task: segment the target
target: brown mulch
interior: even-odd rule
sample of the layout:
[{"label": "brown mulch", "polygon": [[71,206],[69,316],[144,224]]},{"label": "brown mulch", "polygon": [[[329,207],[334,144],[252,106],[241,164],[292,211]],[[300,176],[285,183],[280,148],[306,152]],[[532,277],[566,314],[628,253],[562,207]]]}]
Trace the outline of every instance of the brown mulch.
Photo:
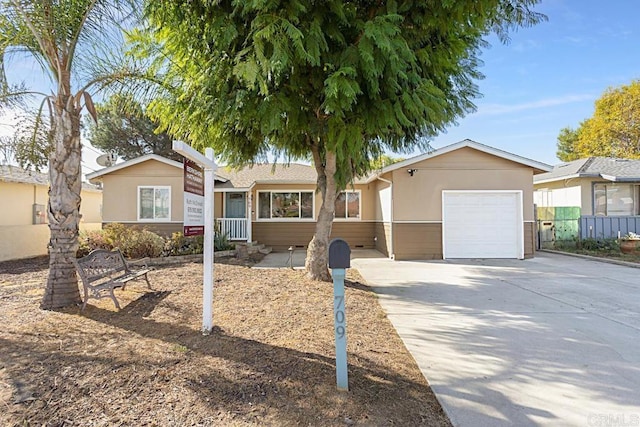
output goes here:
[{"label": "brown mulch", "polygon": [[253,269],[234,259],[217,261],[215,266],[214,333],[202,336],[202,263],[159,268],[149,274],[154,291],[149,291],[143,281],[116,292],[123,310],[116,311],[110,299],[92,300],[82,313],[77,306],[55,312],[38,309],[48,271],[46,258],[0,263],[0,425],[95,426],[127,425],[198,426],[222,425],[333,426],[352,425],[451,426],[447,418],[413,360],[383,312],[374,295],[354,269],[348,271],[346,297],[349,376],[349,392],[337,392],[335,380],[332,284],[307,280],[302,271],[286,269],[270,270]]}]

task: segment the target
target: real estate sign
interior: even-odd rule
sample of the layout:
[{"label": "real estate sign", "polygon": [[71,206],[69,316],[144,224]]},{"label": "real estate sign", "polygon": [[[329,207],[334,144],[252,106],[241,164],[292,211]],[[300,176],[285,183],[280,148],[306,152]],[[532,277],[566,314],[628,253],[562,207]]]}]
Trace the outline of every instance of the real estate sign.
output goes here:
[{"label": "real estate sign", "polygon": [[204,235],[204,175],[203,168],[199,165],[191,160],[184,158],[184,165],[184,236]]}]

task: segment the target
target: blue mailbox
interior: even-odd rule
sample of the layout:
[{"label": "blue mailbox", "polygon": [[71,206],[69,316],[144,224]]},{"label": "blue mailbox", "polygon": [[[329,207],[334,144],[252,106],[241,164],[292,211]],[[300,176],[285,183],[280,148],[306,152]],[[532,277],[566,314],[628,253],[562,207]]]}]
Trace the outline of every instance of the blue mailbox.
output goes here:
[{"label": "blue mailbox", "polygon": [[329,247],[329,268],[334,269],[343,269],[350,268],[350,248],[346,241],[339,238],[335,238],[330,242]]}]

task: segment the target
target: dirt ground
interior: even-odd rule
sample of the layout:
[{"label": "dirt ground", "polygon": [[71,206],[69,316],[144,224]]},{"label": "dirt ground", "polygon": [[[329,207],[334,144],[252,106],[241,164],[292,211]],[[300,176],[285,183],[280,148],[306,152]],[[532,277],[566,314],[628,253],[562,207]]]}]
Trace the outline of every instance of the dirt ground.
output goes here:
[{"label": "dirt ground", "polygon": [[138,426],[241,426],[252,425],[295,426],[416,426],[451,426],[437,400],[370,290],[354,270],[348,270],[346,300],[349,377],[350,392],[337,392],[334,361],[333,302],[331,283],[309,281],[300,270],[257,270],[231,259],[215,264],[214,333],[202,336],[202,264],[193,263],[157,269],[149,274],[154,291],[149,291],[143,281],[115,292],[123,309],[117,312],[110,299],[92,300],[82,313],[77,306],[55,312],[38,309],[47,273],[46,258],[0,263],[0,425],[93,426],[133,425]]}]

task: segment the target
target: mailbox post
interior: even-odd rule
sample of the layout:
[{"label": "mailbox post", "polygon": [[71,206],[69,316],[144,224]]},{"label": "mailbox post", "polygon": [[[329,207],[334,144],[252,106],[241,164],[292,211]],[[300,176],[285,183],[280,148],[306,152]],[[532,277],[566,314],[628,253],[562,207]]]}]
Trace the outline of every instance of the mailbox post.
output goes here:
[{"label": "mailbox post", "polygon": [[329,266],[332,270],[333,283],[334,287],[334,325],[336,352],[336,370],[337,386],[338,390],[348,391],[347,351],[346,346],[347,339],[346,330],[345,299],[344,281],[346,273],[345,269],[350,267],[350,249],[348,245],[344,240],[338,238],[332,240],[329,246]]}]

